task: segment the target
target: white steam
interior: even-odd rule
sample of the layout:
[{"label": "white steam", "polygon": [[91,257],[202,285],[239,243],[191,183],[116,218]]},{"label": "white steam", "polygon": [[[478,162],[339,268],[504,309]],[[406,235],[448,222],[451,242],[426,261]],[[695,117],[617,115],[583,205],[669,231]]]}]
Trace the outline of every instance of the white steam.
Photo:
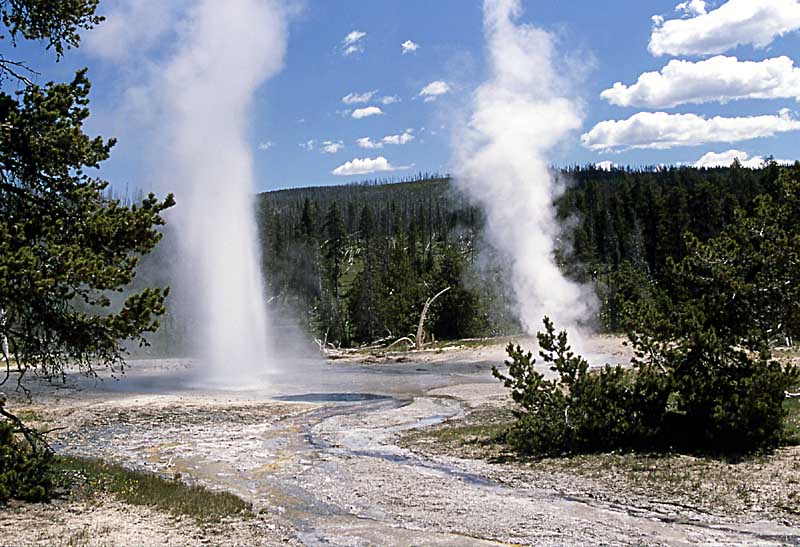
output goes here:
[{"label": "white steam", "polygon": [[255,188],[250,144],[248,138],[249,120],[255,92],[263,82],[281,69],[287,41],[286,22],[281,7],[271,0],[228,0],[222,8],[217,0],[202,0],[191,9],[178,34],[178,47],[162,68],[163,80],[159,89],[164,108],[163,133],[165,140],[162,168],[165,188],[174,188],[178,204],[174,215],[182,252],[178,270],[182,296],[197,319],[196,345],[211,380],[233,384],[253,382],[253,375],[267,370],[269,358],[268,330],[257,228],[254,215]]},{"label": "white steam", "polygon": [[556,263],[554,253],[559,230],[553,203],[561,191],[549,169],[548,152],[571,132],[580,128],[582,115],[579,104],[563,96],[563,82],[555,72],[553,37],[548,33],[532,26],[514,23],[521,12],[520,0],[484,0],[484,26],[490,56],[491,78],[477,89],[472,100],[471,113],[466,127],[454,137],[455,177],[459,188],[482,207],[486,215],[487,238],[508,265],[510,282],[517,300],[518,316],[524,328],[530,333],[540,330],[542,317],[547,314],[558,328],[575,328],[591,319],[595,305],[594,297],[583,287],[566,279]]},{"label": "white steam", "polygon": [[85,52],[113,65],[114,71],[106,84],[117,89],[118,95],[100,117],[120,139],[129,170],[139,176],[143,187],[155,185],[159,194],[174,193],[178,205],[167,213],[168,237],[175,237],[179,252],[169,258],[173,264],[169,311],[189,336],[188,344],[203,364],[201,382],[223,383],[232,387],[250,385],[260,373],[269,371],[270,343],[254,205],[255,188],[252,161],[253,141],[248,133],[256,89],[281,69],[287,44],[287,21],[300,5],[277,0],[110,0],[103,3],[105,22],[87,35]]}]

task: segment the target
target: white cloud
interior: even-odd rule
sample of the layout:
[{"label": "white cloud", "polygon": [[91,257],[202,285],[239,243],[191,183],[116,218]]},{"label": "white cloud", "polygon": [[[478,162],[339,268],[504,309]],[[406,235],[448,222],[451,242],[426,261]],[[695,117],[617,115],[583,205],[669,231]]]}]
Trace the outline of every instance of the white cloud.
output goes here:
[{"label": "white cloud", "polygon": [[356,158],[343,164],[336,168],[331,172],[333,175],[340,176],[363,175],[378,172],[386,172],[405,169],[409,167],[398,167],[392,166],[388,160],[382,156],[375,158]]},{"label": "white cloud", "polygon": [[345,37],[342,42],[343,54],[346,56],[356,53],[360,53],[364,51],[363,39],[368,35],[365,32],[354,30]]},{"label": "white cloud", "polygon": [[687,16],[693,17],[695,16],[707,14],[706,3],[704,0],[689,0],[680,3],[676,6],[675,11],[684,13]]},{"label": "white cloud", "polygon": [[657,56],[666,55],[697,55],[718,54],[740,45],[752,45],[756,47],[766,47],[777,37],[800,28],[800,3],[796,0],[730,0],[716,9],[690,18],[674,19],[666,21],[654,17],[654,26],[648,48],[651,53]]},{"label": "white cloud", "polygon": [[[737,158],[741,166],[754,169],[762,167],[767,159],[761,156],[754,156],[751,158],[747,152],[739,150],[732,149],[721,153],[709,152],[705,154],[693,164],[694,167],[701,168],[726,167],[730,166]],[[794,163],[790,160],[773,160],[780,164],[786,165]]]},{"label": "white cloud", "polygon": [[411,40],[407,40],[401,44],[402,50],[402,54],[404,55],[408,53],[418,51],[419,45]]},{"label": "white cloud", "polygon": [[419,96],[424,97],[424,101],[427,102],[433,101],[440,96],[450,92],[450,87],[445,81],[434,81],[423,88],[419,94]]},{"label": "white cloud", "polygon": [[370,137],[363,137],[356,140],[359,147],[366,149],[375,149],[383,147],[383,143],[379,141],[378,142],[372,141]]},{"label": "white cloud", "polygon": [[619,165],[615,163],[607,160],[601,161],[594,164],[594,167],[600,170],[606,171],[610,171]]},{"label": "white cloud", "polygon": [[[342,103],[349,105],[369,103],[378,92],[378,90],[373,90],[362,93],[357,93],[353,92],[342,97]],[[384,105],[390,105],[401,101],[397,96],[384,96],[376,99],[379,102]]]},{"label": "white cloud", "polygon": [[316,147],[316,143],[315,139],[311,139],[304,143],[300,143],[299,146],[305,150],[309,151],[313,151]]},{"label": "white cloud", "polygon": [[357,93],[353,92],[348,94],[342,98],[342,103],[349,105],[365,103],[369,102],[372,98],[377,92],[377,90],[373,90],[367,92],[361,93]]},{"label": "white cloud", "polygon": [[672,60],[659,72],[647,72],[639,76],[637,83],[627,86],[619,82],[601,93],[601,97],[614,105],[656,108],[667,108],[687,103],[723,102],[741,99],[762,99],[793,98],[800,101],[800,68],[794,66],[793,60],[785,56],[764,60],[759,62],[739,61],[736,57],[716,56],[703,61],[695,62],[680,60]]},{"label": "white cloud", "polygon": [[275,144],[271,141],[266,141],[258,144],[258,150],[265,151],[271,149],[274,145]]},{"label": "white cloud", "polygon": [[386,145],[405,145],[415,140],[415,136],[413,134],[414,130],[410,128],[405,130],[402,134],[391,135],[383,137],[380,141],[372,141],[371,138],[367,137],[360,138],[356,141],[359,147],[367,149],[378,149],[382,148]]},{"label": "white cloud", "polygon": [[384,137],[382,141],[384,144],[395,145],[404,145],[414,140],[413,129],[410,128],[405,130],[402,134],[396,135],[392,135]]},{"label": "white cloud", "polygon": [[339,152],[344,147],[344,143],[341,141],[334,141],[326,140],[321,143],[321,152],[327,154],[335,154]]},{"label": "white cloud", "polygon": [[773,136],[777,133],[800,130],[800,121],[791,117],[788,110],[783,109],[778,116],[772,115],[727,118],[718,116],[710,119],[694,114],[670,114],[663,112],[640,112],[625,120],[609,120],[598,123],[588,132],[581,136],[582,145],[592,150],[657,149],[667,149],[680,146],[692,146],[715,142],[734,142]]},{"label": "white cloud", "polygon": [[364,108],[356,109],[352,112],[352,118],[359,119],[377,115],[382,115],[383,111],[378,107],[373,106],[369,106]]}]

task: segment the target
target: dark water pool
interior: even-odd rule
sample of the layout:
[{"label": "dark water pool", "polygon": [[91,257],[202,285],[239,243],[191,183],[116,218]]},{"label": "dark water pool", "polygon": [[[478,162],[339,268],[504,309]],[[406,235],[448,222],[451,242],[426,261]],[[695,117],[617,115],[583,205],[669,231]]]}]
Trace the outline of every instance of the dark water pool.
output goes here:
[{"label": "dark water pool", "polygon": [[390,396],[368,393],[307,393],[302,394],[279,396],[273,398],[277,400],[292,402],[310,402],[314,403],[337,402],[358,402],[388,400],[392,398]]}]

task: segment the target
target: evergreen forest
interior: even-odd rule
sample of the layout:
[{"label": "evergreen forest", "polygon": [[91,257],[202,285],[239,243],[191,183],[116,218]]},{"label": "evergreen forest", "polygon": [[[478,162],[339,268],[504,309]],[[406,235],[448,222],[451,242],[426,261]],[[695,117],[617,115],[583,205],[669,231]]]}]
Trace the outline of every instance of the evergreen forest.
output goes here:
[{"label": "evergreen forest", "polygon": [[[341,348],[397,339],[415,332],[425,300],[449,286],[450,290],[435,301],[427,317],[426,331],[437,339],[456,339],[519,333],[513,313],[515,303],[504,282],[505,264],[482,238],[482,212],[457,192],[448,176],[422,174],[401,182],[370,181],[344,186],[315,187],[268,192],[258,195],[258,220],[262,235],[264,269],[266,273],[270,305],[287,313],[276,315],[297,317],[321,342]],[[685,257],[687,232],[704,242],[716,236],[734,220],[737,210],[752,212],[757,195],[775,195],[781,167],[771,160],[760,169],[748,169],[736,163],[726,168],[663,167],[598,169],[592,166],[568,168],[554,173],[565,189],[555,203],[562,230],[557,259],[564,272],[577,281],[594,285],[600,305],[595,317],[586,318],[586,323],[603,332],[623,331],[623,303],[658,287],[670,291],[669,261],[679,262]]]}]

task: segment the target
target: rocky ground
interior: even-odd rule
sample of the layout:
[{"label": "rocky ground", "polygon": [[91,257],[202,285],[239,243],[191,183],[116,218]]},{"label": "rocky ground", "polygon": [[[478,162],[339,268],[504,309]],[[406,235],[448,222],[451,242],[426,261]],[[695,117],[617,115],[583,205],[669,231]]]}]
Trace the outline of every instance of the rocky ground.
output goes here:
[{"label": "rocky ground", "polygon": [[[15,504],[0,508],[0,543],[10,545],[151,545],[464,546],[504,545],[579,546],[800,545],[800,506],[796,497],[800,448],[787,448],[772,456],[735,463],[696,459],[685,456],[655,457],[617,455],[518,462],[493,438],[508,419],[504,389],[488,373],[490,366],[502,360],[502,344],[469,343],[418,354],[361,352],[332,362],[297,365],[292,382],[240,392],[180,389],[174,373],[193,366],[184,362],[135,362],[123,392],[116,385],[73,382],[65,387],[36,385],[33,405],[14,399],[15,408],[62,429],[55,444],[60,453],[98,457],[187,482],[234,493],[253,504],[253,515],[210,523],[164,514],[106,496],[85,500],[66,498],[47,505]],[[597,354],[625,359],[627,349],[606,338],[594,342]]]}]

